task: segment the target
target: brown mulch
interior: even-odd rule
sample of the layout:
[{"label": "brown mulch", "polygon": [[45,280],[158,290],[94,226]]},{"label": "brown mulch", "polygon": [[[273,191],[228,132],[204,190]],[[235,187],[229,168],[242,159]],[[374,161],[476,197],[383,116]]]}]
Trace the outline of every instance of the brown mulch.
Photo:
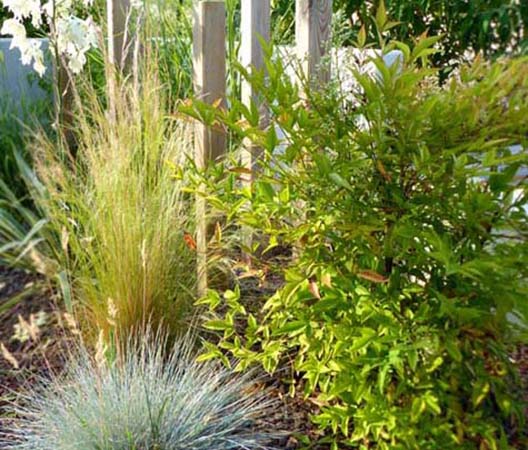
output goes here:
[{"label": "brown mulch", "polygon": [[61,372],[65,364],[67,343],[72,338],[65,325],[64,315],[56,305],[54,294],[41,277],[21,271],[0,267],[0,418],[6,413],[6,409],[17,394],[32,384],[37,379]]}]

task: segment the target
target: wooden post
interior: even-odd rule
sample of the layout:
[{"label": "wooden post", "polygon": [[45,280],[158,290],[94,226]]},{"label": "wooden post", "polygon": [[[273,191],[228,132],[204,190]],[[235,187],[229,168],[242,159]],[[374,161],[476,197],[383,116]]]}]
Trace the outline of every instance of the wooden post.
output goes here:
[{"label": "wooden post", "polygon": [[127,70],[131,57],[131,53],[132,49],[130,47],[131,29],[130,19],[131,9],[130,0],[113,0],[113,38],[114,62],[118,70],[123,71]]},{"label": "wooden post", "polygon": [[331,30],[332,8],[332,0],[296,0],[296,39],[297,55],[301,62],[303,71],[306,79],[310,80],[316,84],[323,84],[329,81],[330,77],[330,67],[322,59],[326,54],[330,47]]},{"label": "wooden post", "polygon": [[[206,0],[197,4],[194,10],[193,72],[195,93],[196,97],[211,104],[218,103],[218,107],[225,107],[226,83],[225,13],[225,5],[223,1]],[[202,169],[206,167],[210,161],[216,161],[225,154],[226,146],[225,134],[218,130],[213,130],[200,123],[197,123],[195,133],[195,160],[197,167]],[[197,216],[196,229],[196,242],[198,258],[197,264],[198,276],[198,295],[204,295],[208,287],[207,272],[207,208],[205,199],[198,196],[196,202],[196,212]]]},{"label": "wooden post", "polygon": [[108,101],[108,109],[111,121],[114,122],[116,114],[115,102],[115,98],[117,90],[115,46],[115,35],[114,12],[116,0],[106,0],[107,30],[107,34],[106,38],[107,42],[107,59],[104,65],[105,69],[107,95]]},{"label": "wooden post", "polygon": [[[220,101],[219,106],[225,106],[226,84],[226,58],[225,35],[225,5],[223,1],[206,0],[198,3],[195,10],[194,27],[193,60],[194,86],[196,97],[211,104]],[[200,124],[197,128],[196,135],[196,161],[200,167],[205,167],[210,160],[216,160],[225,154],[225,134],[219,131],[213,131]]]},{"label": "wooden post", "polygon": [[107,0],[107,7],[106,11],[107,15],[107,50],[109,62],[113,63],[115,68],[122,71],[126,68],[127,62],[130,58],[129,40],[130,36],[130,19],[131,9],[130,0]]},{"label": "wooden post", "polygon": [[[270,26],[271,13],[270,0],[242,0],[241,13],[241,22],[240,63],[251,72],[253,69],[260,70],[264,67],[264,50],[260,42],[260,38],[269,43],[271,31]],[[250,83],[243,79],[242,84],[242,102],[248,106],[253,102],[258,102],[259,100]],[[263,127],[267,125],[269,119],[269,115],[267,109],[264,105],[258,105],[260,109],[261,123]],[[253,163],[250,158],[248,168],[252,167]],[[254,160],[259,155],[253,155]]]},{"label": "wooden post", "polygon": [[[241,63],[250,73],[254,70],[262,70],[264,66],[264,50],[261,44],[261,39],[269,43],[271,32],[271,11],[270,0],[242,0],[241,7],[241,41],[239,58]],[[254,171],[258,169],[258,162],[261,157],[262,149],[246,140],[243,145],[243,151],[241,157],[241,165],[252,172],[246,176],[244,181],[251,190],[254,177]],[[266,105],[262,103],[252,85],[246,80],[242,80],[241,93],[243,103],[249,108],[252,102],[256,104],[260,112],[260,128],[266,128],[269,123],[269,111]],[[252,242],[252,234],[250,229],[242,229],[243,244],[250,249]],[[249,255],[246,255],[246,261],[250,263]]]},{"label": "wooden post", "polygon": [[[251,72],[253,69],[260,70],[264,67],[264,51],[261,45],[260,38],[269,43],[270,37],[270,25],[271,13],[270,0],[242,0],[241,7],[241,32],[240,63]],[[251,84],[243,79],[241,92],[242,98],[242,102],[249,107],[252,102],[256,103],[260,110],[260,124],[263,129],[269,124],[269,113],[265,104],[258,104],[259,100]],[[242,158],[242,163],[248,170],[253,170],[262,150],[248,143]]]},{"label": "wooden post", "polygon": [[131,11],[130,0],[106,0],[107,28],[107,63],[105,64],[108,94],[108,108],[113,121],[115,117],[115,97],[117,93],[117,73],[125,70],[126,62],[129,58],[128,44],[129,36],[128,23]]}]

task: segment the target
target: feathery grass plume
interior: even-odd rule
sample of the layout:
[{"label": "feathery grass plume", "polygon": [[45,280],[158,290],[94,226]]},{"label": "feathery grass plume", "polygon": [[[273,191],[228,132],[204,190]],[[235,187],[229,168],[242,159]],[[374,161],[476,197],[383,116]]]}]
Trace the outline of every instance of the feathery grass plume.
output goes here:
[{"label": "feathery grass plume", "polygon": [[133,338],[127,346],[136,350],[127,352],[119,364],[100,364],[81,346],[65,375],[41,382],[24,395],[18,406],[13,406],[13,417],[7,424],[8,429],[0,437],[0,448],[14,450],[154,450],[243,450],[270,449],[271,440],[279,436],[264,429],[266,416],[274,405],[265,392],[256,389],[256,376],[234,374],[223,366],[210,362],[200,363],[196,361],[194,350],[195,342],[191,334],[179,339],[167,357],[166,340],[147,333],[147,337],[142,339]]},{"label": "feathery grass plume", "polygon": [[[151,322],[154,327],[162,322],[176,332],[193,300],[195,281],[195,252],[187,246],[184,237],[186,233],[193,234],[193,200],[184,191],[186,180],[175,176],[176,168],[182,168],[192,148],[192,130],[190,125],[169,117],[164,99],[164,89],[150,60],[151,55],[145,54],[140,69],[141,83],[137,84],[125,79],[118,80],[110,114],[94,88],[87,84],[80,86],[83,100],[77,103],[74,133],[76,147],[74,152],[43,135],[34,147],[36,172],[45,189],[36,201],[49,219],[49,225],[60,238],[62,259],[60,263],[68,275],[74,306],[85,330],[103,330],[108,337],[111,327],[122,334]],[[109,298],[115,311],[114,326],[108,322]]]}]

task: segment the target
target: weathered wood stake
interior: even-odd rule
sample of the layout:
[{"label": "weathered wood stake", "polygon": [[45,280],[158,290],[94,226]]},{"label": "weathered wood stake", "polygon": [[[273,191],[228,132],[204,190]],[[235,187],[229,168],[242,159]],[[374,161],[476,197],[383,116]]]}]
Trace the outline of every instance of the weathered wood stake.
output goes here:
[{"label": "weathered wood stake", "polygon": [[[207,0],[197,4],[194,11],[193,69],[195,96],[200,99],[211,104],[218,104],[218,107],[225,107],[226,85],[225,11],[225,5],[223,1],[217,1]],[[224,155],[226,150],[226,141],[225,134],[218,130],[211,129],[200,123],[197,123],[195,133],[195,160],[197,167],[203,169],[212,161],[216,161]],[[196,242],[198,258],[197,262],[198,278],[198,295],[205,295],[208,286],[207,267],[207,245],[208,241],[207,224],[207,204],[203,197],[197,195],[196,204]]]},{"label": "weathered wood stake", "polygon": [[332,9],[332,0],[296,0],[296,37],[297,57],[300,59],[305,77],[316,85],[320,85],[329,81],[330,77],[330,68],[328,63],[322,59],[327,53],[330,48]]},{"label": "weathered wood stake", "polygon": [[[241,42],[239,58],[242,65],[251,73],[255,70],[258,71],[264,69],[264,51],[261,40],[269,42],[271,31],[271,11],[270,0],[242,0],[241,7]],[[258,164],[263,150],[246,139],[243,144],[241,159],[241,165],[252,173],[244,175],[244,181],[251,190],[255,172],[259,168]],[[266,105],[262,102],[254,88],[247,80],[242,80],[241,98],[244,104],[249,107],[253,103],[259,108],[260,116],[260,127],[264,129],[269,125],[269,111]],[[252,233],[250,229],[242,229],[244,247],[250,248],[252,244]],[[249,254],[245,259],[250,262]]]},{"label": "weathered wood stake", "polygon": [[[241,34],[240,61],[243,66],[247,68],[250,72],[254,70],[262,70],[264,66],[264,50],[261,44],[261,39],[267,42],[270,40],[270,25],[271,13],[270,0],[242,0],[241,7]],[[269,113],[266,105],[262,104],[252,85],[243,79],[241,92],[242,98],[242,102],[249,107],[252,102],[258,105],[260,112],[260,127],[265,128],[269,122]],[[242,158],[242,163],[248,170],[253,170],[261,155],[261,149],[247,142]]]},{"label": "weathered wood stake", "polygon": [[119,71],[127,71],[132,55],[131,42],[131,37],[132,31],[138,32],[138,30],[131,30],[131,25],[130,21],[131,17],[131,7],[130,0],[114,0],[112,13],[113,17],[113,43],[114,63]]}]

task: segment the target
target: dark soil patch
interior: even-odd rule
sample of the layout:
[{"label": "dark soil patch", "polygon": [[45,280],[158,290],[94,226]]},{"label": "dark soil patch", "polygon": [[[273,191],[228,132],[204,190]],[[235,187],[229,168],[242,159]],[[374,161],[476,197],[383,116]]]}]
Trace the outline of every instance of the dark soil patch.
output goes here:
[{"label": "dark soil patch", "polygon": [[68,330],[64,315],[56,304],[54,294],[41,277],[21,271],[0,267],[0,418],[6,414],[6,408],[16,397],[17,393],[32,385],[36,379],[49,376],[53,373],[60,373],[64,367],[67,355],[66,350],[68,341],[72,339],[72,335]]}]

